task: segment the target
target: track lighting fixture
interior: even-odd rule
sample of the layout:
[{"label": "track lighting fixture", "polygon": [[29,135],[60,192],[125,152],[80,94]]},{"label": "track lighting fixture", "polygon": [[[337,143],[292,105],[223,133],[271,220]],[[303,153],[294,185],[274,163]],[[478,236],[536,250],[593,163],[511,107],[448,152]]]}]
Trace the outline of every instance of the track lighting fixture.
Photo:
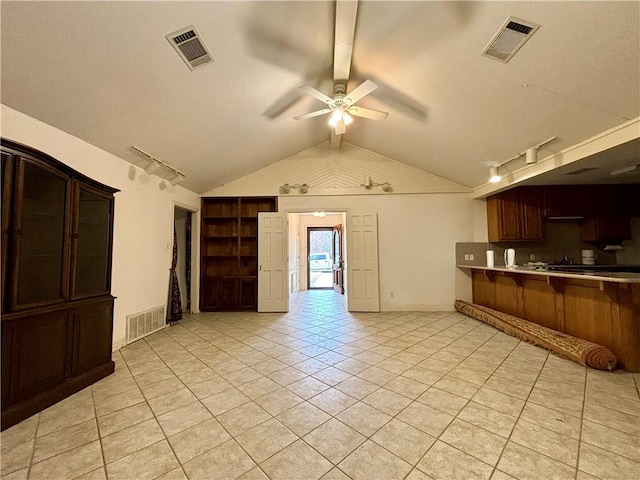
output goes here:
[{"label": "track lighting fixture", "polygon": [[538,150],[543,146],[557,139],[557,137],[552,137],[517,154],[500,164],[490,167],[490,174],[489,183],[497,183],[501,181],[502,177],[500,174],[500,169],[507,164],[525,155],[525,161],[527,165],[535,164],[538,160]]},{"label": "track lighting fixture", "polygon": [[499,166],[495,166],[490,168],[490,175],[489,182],[492,183],[496,183],[501,182],[502,178],[499,172]]},{"label": "track lighting fixture", "polygon": [[144,168],[145,172],[151,175],[152,174],[161,168],[162,165],[154,159],[151,159],[150,163],[145,167]]},{"label": "track lighting fixture", "polygon": [[305,194],[307,193],[309,188],[308,184],[305,183],[301,184],[295,184],[291,185],[287,183],[286,183],[279,187],[279,192],[282,194],[289,194],[292,188],[297,189],[300,194]]},{"label": "track lighting fixture", "polygon": [[361,186],[365,187],[367,189],[371,189],[372,187],[381,186],[383,191],[388,192],[392,190],[391,184],[388,182],[381,183],[377,182],[373,182],[372,178],[369,175],[365,176],[364,183],[359,186]]},{"label": "track lighting fixture", "polygon": [[176,173],[173,177],[169,179],[170,184],[174,186],[182,182],[185,178],[185,176],[179,173]]},{"label": "track lighting fixture", "polygon": [[131,146],[134,150],[144,156],[149,162],[144,168],[145,172],[149,174],[155,174],[163,178],[168,180],[170,184],[174,186],[185,180],[185,174],[163,161],[159,160],[135,146]]}]

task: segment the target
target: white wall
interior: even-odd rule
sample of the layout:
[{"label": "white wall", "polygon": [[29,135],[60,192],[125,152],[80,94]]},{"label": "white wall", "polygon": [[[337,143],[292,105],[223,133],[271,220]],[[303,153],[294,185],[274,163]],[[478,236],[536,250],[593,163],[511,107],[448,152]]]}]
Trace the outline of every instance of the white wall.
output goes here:
[{"label": "white wall", "polygon": [[[3,105],[1,109],[1,132],[2,137],[27,145],[50,155],[89,177],[120,190],[115,196],[114,241],[112,271],[112,294],[116,297],[115,304],[113,340],[114,348],[121,346],[125,340],[126,315],[137,313],[155,307],[166,304],[167,300],[173,226],[174,203],[191,210],[200,210],[200,196],[179,186],[174,187],[155,176],[150,176],[141,169],[109,153],[57,129]],[[197,242],[193,243],[195,258],[199,255]],[[193,238],[199,238],[198,229],[194,228]],[[199,224],[199,219],[194,219],[194,223]],[[192,275],[197,276],[198,272],[194,270]]]},{"label": "white wall", "polygon": [[349,196],[295,197],[280,196],[278,202],[279,211],[347,210],[351,213],[368,211],[378,213],[379,260],[380,280],[380,306],[382,311],[417,311],[452,310],[456,296],[455,243],[461,241],[482,241],[475,235],[483,235],[483,230],[473,216],[482,214],[484,202],[471,199],[469,194],[463,193],[440,194],[372,195]]}]

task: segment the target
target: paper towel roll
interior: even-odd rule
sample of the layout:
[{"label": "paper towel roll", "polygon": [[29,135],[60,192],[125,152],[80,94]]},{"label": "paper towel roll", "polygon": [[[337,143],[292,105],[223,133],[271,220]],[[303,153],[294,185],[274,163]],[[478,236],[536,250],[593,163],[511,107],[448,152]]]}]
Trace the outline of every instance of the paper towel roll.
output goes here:
[{"label": "paper towel roll", "polygon": [[494,267],[494,251],[492,250],[487,250],[486,253],[487,263],[487,267]]}]

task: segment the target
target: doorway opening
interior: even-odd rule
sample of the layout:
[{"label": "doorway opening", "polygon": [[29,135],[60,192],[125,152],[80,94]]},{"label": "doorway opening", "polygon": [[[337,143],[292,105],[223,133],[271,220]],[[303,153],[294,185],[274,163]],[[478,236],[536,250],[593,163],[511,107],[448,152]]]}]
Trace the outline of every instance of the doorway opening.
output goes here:
[{"label": "doorway opening", "polygon": [[333,281],[332,228],[328,227],[307,227],[307,258],[308,262],[307,275],[307,281],[308,289],[333,289]]},{"label": "doorway opening", "polygon": [[[347,261],[347,210],[341,209],[335,209],[326,211],[301,209],[296,211],[287,211],[288,235],[288,273],[287,277],[289,304],[290,311],[294,311],[299,300],[303,298],[307,299],[332,298],[346,309],[346,305],[349,294],[348,290]],[[309,233],[310,229],[322,232],[327,237],[320,242],[321,248],[314,249],[314,240],[309,238],[316,233]],[[312,270],[310,263],[310,254],[325,254],[328,258],[328,266],[324,255],[316,259],[317,262]],[[304,301],[305,308],[309,308],[309,302]],[[320,284],[313,279],[321,280]]]}]

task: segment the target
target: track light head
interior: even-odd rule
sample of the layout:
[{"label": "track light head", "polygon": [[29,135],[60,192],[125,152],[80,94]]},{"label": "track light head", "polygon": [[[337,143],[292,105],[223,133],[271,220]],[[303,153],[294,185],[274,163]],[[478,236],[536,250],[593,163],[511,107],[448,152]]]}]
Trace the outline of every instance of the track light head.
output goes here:
[{"label": "track light head", "polygon": [[492,183],[496,183],[501,182],[502,178],[499,172],[499,166],[495,166],[490,168],[490,175],[489,182]]}]

